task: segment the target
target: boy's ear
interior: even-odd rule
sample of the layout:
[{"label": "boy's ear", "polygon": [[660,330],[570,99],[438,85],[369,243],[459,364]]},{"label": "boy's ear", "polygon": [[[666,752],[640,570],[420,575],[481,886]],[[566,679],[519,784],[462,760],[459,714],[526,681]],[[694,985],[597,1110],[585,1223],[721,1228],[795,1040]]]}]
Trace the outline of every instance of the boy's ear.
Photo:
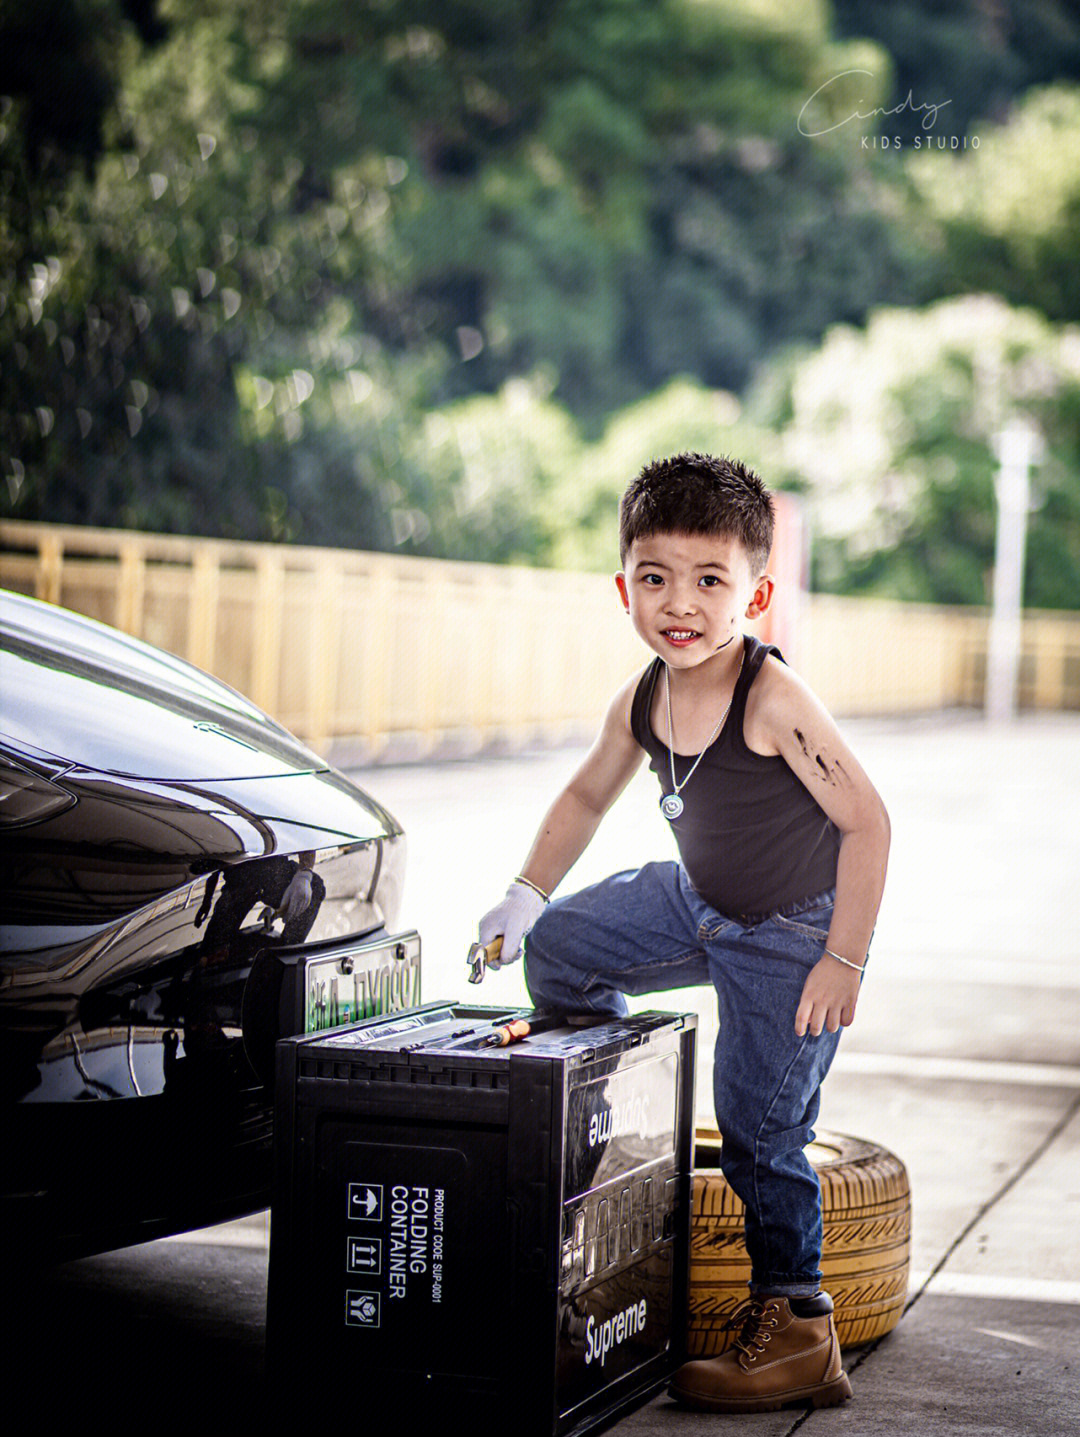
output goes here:
[{"label": "boy's ear", "polygon": [[621,571],[614,575],[615,581],[624,609],[629,611],[629,597],[625,574]]},{"label": "boy's ear", "polygon": [[768,610],[773,596],[775,586],[772,576],[764,574],[757,580],[753,597],[746,611],[746,618],[752,620],[758,618]]}]

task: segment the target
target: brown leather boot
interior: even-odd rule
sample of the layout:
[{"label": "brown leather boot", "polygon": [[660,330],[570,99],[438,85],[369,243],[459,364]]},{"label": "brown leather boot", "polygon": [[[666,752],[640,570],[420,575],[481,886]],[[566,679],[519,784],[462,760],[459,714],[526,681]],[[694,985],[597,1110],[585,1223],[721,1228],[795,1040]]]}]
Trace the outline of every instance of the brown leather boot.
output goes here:
[{"label": "brown leather boot", "polygon": [[792,1313],[787,1298],[756,1296],[740,1306],[727,1325],[738,1332],[732,1347],[718,1357],[688,1362],[676,1372],[669,1388],[670,1395],[683,1405],[701,1410],[732,1413],[771,1410],[790,1404],[834,1407],[852,1396],[851,1384],[842,1368],[838,1341],[831,1309],[818,1317],[799,1317]]}]

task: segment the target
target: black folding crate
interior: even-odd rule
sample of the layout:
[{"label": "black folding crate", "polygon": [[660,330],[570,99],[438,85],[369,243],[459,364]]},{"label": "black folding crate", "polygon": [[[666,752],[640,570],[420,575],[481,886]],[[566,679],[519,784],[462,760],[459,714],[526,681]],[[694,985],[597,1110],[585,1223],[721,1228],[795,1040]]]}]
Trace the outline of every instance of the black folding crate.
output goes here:
[{"label": "black folding crate", "polygon": [[519,1437],[566,1437],[607,1422],[655,1391],[684,1357],[688,1283],[696,1015],[652,1012],[584,1027],[558,1026],[505,1049],[482,1045],[496,1023],[521,1012],[446,1002],[278,1043],[275,1187],[272,1211],[267,1333],[269,1369],[282,1399],[309,1411],[310,1395],[327,1390],[356,1398],[356,1416],[412,1421],[457,1418],[476,1430],[511,1429]]}]

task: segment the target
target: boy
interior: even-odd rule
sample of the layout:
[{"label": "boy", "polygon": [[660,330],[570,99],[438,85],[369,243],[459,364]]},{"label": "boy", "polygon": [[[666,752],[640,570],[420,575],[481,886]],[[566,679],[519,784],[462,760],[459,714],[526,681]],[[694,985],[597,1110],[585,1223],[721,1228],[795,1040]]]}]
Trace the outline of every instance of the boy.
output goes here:
[{"label": "boy", "polygon": [[[646,466],[621,499],[619,596],[637,632],[656,657],[616,693],[595,744],[545,817],[520,875],[478,927],[482,943],[503,934],[502,963],[517,957],[525,936],[526,979],[535,1006],[619,1016],[627,1011],[624,996],[712,981],[717,991],[721,1023],[713,1068],[723,1174],[746,1206],[745,1235],[752,1266],[751,1296],[734,1317],[735,1345],[719,1357],[687,1363],[674,1377],[670,1393],[687,1406],[713,1411],[757,1411],[797,1402],[831,1406],[852,1395],[840,1362],[831,1301],[819,1288],[822,1223],[819,1181],[803,1152],[818,1112],[820,1086],[836,1050],[840,1027],[851,1023],[884,883],[890,829],[882,802],[824,708],[772,649],[741,633],[741,623],[767,611],[774,585],[765,568],[772,544],[773,504],[760,478],[738,461],[687,453]],[[673,828],[682,862],[651,863],[555,901],[549,897],[647,754],[661,783],[663,812]]]}]

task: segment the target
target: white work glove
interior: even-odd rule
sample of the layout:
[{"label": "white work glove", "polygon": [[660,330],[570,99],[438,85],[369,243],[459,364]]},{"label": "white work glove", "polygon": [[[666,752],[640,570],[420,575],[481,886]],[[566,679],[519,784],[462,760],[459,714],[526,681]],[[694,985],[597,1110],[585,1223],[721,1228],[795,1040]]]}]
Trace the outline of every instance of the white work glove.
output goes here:
[{"label": "white work glove", "polygon": [[488,962],[487,966],[494,970],[521,957],[523,939],[537,920],[547,901],[539,892],[519,880],[515,880],[500,903],[482,917],[479,923],[479,941],[486,946],[501,934],[504,939],[498,958]]}]

